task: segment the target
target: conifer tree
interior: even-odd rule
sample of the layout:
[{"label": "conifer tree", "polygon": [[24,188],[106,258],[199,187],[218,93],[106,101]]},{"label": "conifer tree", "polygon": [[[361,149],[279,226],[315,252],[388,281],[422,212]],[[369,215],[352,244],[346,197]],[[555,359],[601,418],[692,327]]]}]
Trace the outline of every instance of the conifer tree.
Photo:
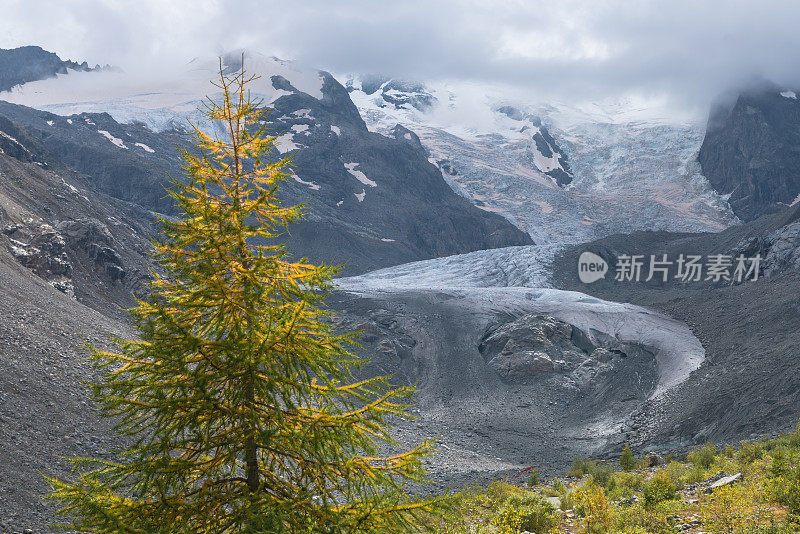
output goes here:
[{"label": "conifer tree", "polygon": [[287,225],[303,216],[302,207],[284,205],[278,197],[280,183],[289,176],[289,159],[274,156],[275,137],[268,134],[262,102],[251,97],[247,86],[253,79],[242,70],[229,74],[220,67],[221,100],[206,99],[204,111],[206,118],[224,126],[226,133],[221,139],[194,127],[195,151],[182,150],[186,177],[172,181],[170,193],[182,215],[161,221],[164,235],[153,243],[164,274],[153,274],[152,295],[131,310],[131,317],[140,334],[139,339],[118,342],[118,351],[92,350],[92,359],[106,374],[91,390],[102,414],[118,421],[116,428],[129,444],[113,461],[73,457],[74,473],[68,480],[49,478],[52,494],[75,530],[106,533],[361,532],[404,532],[417,513],[432,504],[409,497],[407,485],[425,479],[420,458],[431,450],[428,441],[407,452],[385,453],[399,448],[389,434],[391,417],[405,414],[410,387],[393,388],[386,377],[355,380],[361,361],[349,351],[355,335],[335,332],[323,302],[337,267],[292,260],[281,240]]},{"label": "conifer tree", "polygon": [[629,471],[633,470],[636,466],[636,458],[626,442],[619,460],[620,465],[624,471]]}]

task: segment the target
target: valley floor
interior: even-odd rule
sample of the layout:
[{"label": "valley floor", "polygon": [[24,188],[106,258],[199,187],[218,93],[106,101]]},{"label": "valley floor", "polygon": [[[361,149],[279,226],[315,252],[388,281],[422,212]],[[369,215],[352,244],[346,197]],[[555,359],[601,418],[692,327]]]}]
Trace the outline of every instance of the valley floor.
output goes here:
[{"label": "valley floor", "polygon": [[737,446],[720,450],[710,443],[694,449],[682,458],[647,455],[606,462],[577,459],[566,476],[543,481],[533,469],[493,482],[488,486],[475,486],[452,496],[445,502],[450,508],[441,516],[427,517],[422,524],[440,534],[585,533],[598,534],[749,533],[778,534],[800,532],[800,424],[796,431],[775,439],[743,442]]}]

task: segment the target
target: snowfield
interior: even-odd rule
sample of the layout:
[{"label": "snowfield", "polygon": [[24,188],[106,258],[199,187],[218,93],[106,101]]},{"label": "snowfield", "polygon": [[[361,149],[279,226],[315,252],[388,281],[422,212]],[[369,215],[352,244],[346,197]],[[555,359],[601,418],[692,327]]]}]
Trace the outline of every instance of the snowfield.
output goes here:
[{"label": "snowfield", "polygon": [[[152,130],[159,131],[188,126],[187,119],[209,132],[215,131],[214,125],[206,123],[197,109],[206,95],[215,97],[220,91],[209,83],[218,77],[219,67],[218,58],[201,60],[196,58],[187,64],[185,70],[147,77],[111,70],[96,72],[71,71],[53,78],[27,83],[0,94],[0,99],[65,116],[87,112],[107,112],[120,123],[142,122]],[[245,56],[245,65],[248,72],[262,76],[251,83],[252,95],[268,104],[291,92],[273,88],[271,76],[282,76],[296,89],[318,99],[322,98],[322,77],[318,70],[300,68],[294,63],[248,51]],[[235,68],[241,58],[241,51],[226,54],[225,63]]]},{"label": "snowfield", "polygon": [[[535,103],[507,88],[448,83],[424,85],[429,104],[414,106],[412,97],[421,95],[420,83],[406,93],[403,104],[398,89],[385,90],[389,80],[376,89],[356,76],[341,76],[347,80],[350,95],[370,129],[386,135],[398,123],[415,132],[452,188],[485,210],[499,213],[530,234],[536,243],[581,243],[611,234],[639,230],[718,231],[738,222],[724,199],[714,192],[701,172],[695,158],[703,138],[705,117],[691,114],[677,115],[661,101],[628,100],[581,104]],[[553,136],[560,150],[544,153],[532,138],[544,128]],[[568,167],[573,175],[572,183],[562,188],[548,172]]]}]

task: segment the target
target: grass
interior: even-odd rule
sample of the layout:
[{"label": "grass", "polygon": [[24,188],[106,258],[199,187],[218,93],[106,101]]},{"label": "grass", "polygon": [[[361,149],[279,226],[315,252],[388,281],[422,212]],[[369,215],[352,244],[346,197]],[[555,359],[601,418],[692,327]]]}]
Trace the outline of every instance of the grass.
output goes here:
[{"label": "grass", "polygon": [[[603,462],[585,458],[577,459],[564,477],[547,480],[532,475],[526,483],[497,481],[486,487],[473,487],[452,496],[447,511],[441,516],[425,518],[422,529],[444,534],[513,534],[517,533],[646,534],[706,533],[713,534],[779,534],[800,533],[800,424],[797,430],[774,439],[750,441],[720,449],[710,442],[699,446],[680,459],[669,456],[663,465],[648,468],[648,462],[628,457],[622,462]],[[728,475],[742,473],[740,482],[707,492],[706,480],[723,471]],[[559,508],[552,504],[553,498],[558,498]]]}]

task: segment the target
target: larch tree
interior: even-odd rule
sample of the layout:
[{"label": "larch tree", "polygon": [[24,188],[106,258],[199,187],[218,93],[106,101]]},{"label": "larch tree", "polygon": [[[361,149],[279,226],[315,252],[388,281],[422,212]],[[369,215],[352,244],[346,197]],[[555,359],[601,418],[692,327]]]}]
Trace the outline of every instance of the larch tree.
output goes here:
[{"label": "larch tree", "polygon": [[420,459],[432,449],[427,441],[404,453],[390,435],[392,417],[405,415],[412,388],[391,386],[389,377],[355,379],[362,361],[350,351],[355,343],[354,333],[337,333],[323,302],[338,267],[292,260],[283,241],[287,225],[303,217],[303,207],[285,205],[279,198],[280,183],[290,176],[289,159],[275,156],[275,139],[267,130],[263,102],[251,97],[247,85],[254,79],[242,70],[228,74],[221,66],[218,86],[222,99],[207,99],[202,110],[208,120],[225,127],[225,136],[211,136],[195,125],[193,135],[194,151],[182,150],[185,178],[172,181],[170,192],[181,216],[162,219],[163,235],[153,242],[162,273],[154,274],[151,295],[129,311],[140,336],[133,340],[119,340],[117,351],[91,350],[94,363],[103,370],[103,378],[91,388],[102,415],[114,418],[126,444],[113,461],[72,457],[73,475],[65,479],[49,478],[54,499],[74,530],[101,533],[366,532],[404,532],[433,502],[410,497],[408,485],[425,480]]}]

